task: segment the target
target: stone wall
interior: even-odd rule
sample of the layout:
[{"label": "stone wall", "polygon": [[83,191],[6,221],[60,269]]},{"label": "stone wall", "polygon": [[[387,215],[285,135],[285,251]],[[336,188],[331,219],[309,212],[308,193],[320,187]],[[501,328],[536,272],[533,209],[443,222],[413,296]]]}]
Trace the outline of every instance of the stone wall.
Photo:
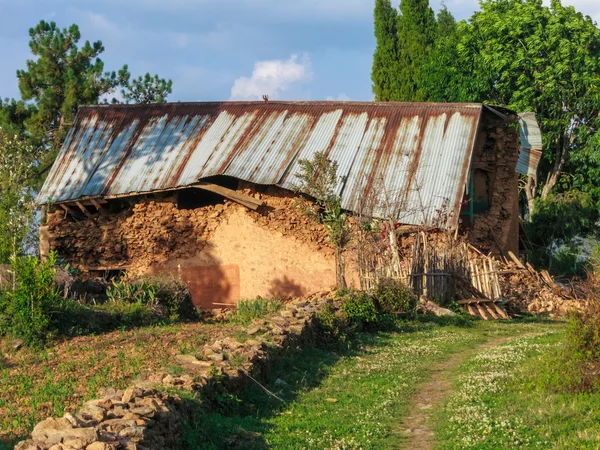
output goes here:
[{"label": "stone wall", "polygon": [[516,169],[519,152],[519,141],[517,128],[506,124],[503,120],[489,113],[483,122],[481,130],[472,161],[472,171],[480,170],[487,175],[489,194],[489,211],[475,216],[470,236],[474,245],[484,251],[491,251],[495,254],[504,253],[509,250],[518,255],[518,176]]},{"label": "stone wall", "polygon": [[119,449],[158,450],[175,448],[180,435],[182,420],[189,419],[190,406],[177,395],[169,393],[165,390],[175,388],[190,391],[200,398],[210,392],[217,377],[219,386],[223,386],[234,394],[259,378],[272,359],[285,348],[297,346],[313,336],[314,317],[325,304],[332,301],[330,292],[290,301],[284,309],[265,319],[257,320],[245,328],[246,339],[242,343],[231,336],[200,348],[196,355],[177,355],[175,362],[183,367],[186,374],[175,376],[162,372],[148,374],[133,386],[123,391],[107,388],[99,391],[99,398],[86,402],[76,413],[66,412],[62,418],[48,418],[35,426],[29,439],[17,444],[15,450],[115,450]]}]

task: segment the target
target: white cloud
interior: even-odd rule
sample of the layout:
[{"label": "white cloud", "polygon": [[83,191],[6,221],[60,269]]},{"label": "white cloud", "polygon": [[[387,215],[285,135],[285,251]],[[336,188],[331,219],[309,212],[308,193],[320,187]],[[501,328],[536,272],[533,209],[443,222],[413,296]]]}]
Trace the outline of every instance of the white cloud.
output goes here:
[{"label": "white cloud", "polygon": [[326,99],[328,101],[350,101],[351,99],[349,96],[344,93],[340,93],[337,97],[329,96],[327,96]]},{"label": "white cloud", "polygon": [[263,95],[268,95],[271,99],[275,99],[279,98],[280,94],[285,92],[298,83],[306,83],[312,79],[312,72],[310,58],[305,54],[300,57],[296,54],[292,54],[288,60],[277,60],[259,61],[255,63],[251,77],[240,77],[235,80],[231,92],[231,100],[240,100],[261,99]]},{"label": "white cloud", "polygon": [[110,22],[104,14],[100,14],[92,12],[88,12],[88,19],[90,24],[95,30],[107,33],[113,33],[118,31],[116,25]]}]

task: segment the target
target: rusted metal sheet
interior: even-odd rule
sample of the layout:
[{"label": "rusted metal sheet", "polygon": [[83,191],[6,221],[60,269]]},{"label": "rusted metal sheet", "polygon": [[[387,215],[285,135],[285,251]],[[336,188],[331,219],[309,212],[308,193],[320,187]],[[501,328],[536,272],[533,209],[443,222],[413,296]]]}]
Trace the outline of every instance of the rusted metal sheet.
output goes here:
[{"label": "rusted metal sheet", "polygon": [[535,113],[531,112],[519,113],[519,121],[520,141],[521,145],[518,162],[516,169],[518,173],[526,175],[535,176],[537,172],[537,168],[542,155],[542,136],[540,127],[536,119]]},{"label": "rusted metal sheet", "polygon": [[259,184],[274,185],[289,189],[296,185],[300,159],[312,157],[315,152],[324,151],[339,164],[339,180],[337,189],[345,209],[380,216],[390,213],[406,224],[432,223],[441,209],[457,216],[467,180],[471,155],[483,108],[481,104],[313,102],[271,102],[178,103],[145,105],[120,105],[80,107],[75,123],[38,197],[40,203],[71,201],[84,198],[107,197],[171,189],[192,185],[209,176],[227,175]]}]

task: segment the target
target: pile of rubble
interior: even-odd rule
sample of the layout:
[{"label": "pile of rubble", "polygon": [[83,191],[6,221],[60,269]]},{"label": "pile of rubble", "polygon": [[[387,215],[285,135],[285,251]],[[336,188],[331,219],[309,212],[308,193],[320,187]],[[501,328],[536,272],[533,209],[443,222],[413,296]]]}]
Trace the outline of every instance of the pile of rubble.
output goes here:
[{"label": "pile of rubble", "polygon": [[524,264],[514,257],[512,260],[504,260],[499,270],[500,281],[503,294],[510,309],[514,312],[547,313],[552,317],[563,316],[571,312],[584,310],[587,300],[585,292],[579,292],[576,286],[563,286],[555,282],[547,271],[538,272],[529,264]]},{"label": "pile of rubble", "polygon": [[47,230],[49,246],[74,267],[83,270],[87,268],[110,269],[127,269],[134,273],[152,266],[158,266],[170,260],[196,256],[207,244],[208,240],[221,223],[235,211],[242,211],[250,216],[260,227],[294,238],[319,250],[331,250],[324,227],[308,218],[297,206],[297,199],[293,194],[276,187],[270,187],[263,193],[257,192],[254,186],[248,184],[236,191],[262,201],[264,205],[254,212],[230,200],[215,204],[189,209],[179,209],[176,197],[158,198],[142,198],[132,206],[118,212],[105,211],[85,218],[73,218],[60,208],[48,215]]},{"label": "pile of rubble", "polygon": [[166,389],[177,388],[193,392],[200,396],[216,377],[232,392],[237,392],[261,374],[274,354],[291,345],[297,345],[300,340],[310,338],[314,315],[331,299],[331,293],[324,293],[290,301],[282,310],[262,320],[256,320],[245,328],[246,339],[224,338],[197,350],[196,354],[176,355],[176,362],[185,369],[185,374],[177,376],[162,372],[148,374],[131,388],[121,391],[108,388],[100,392],[98,399],[88,401],[75,413],[66,412],[62,418],[49,418],[36,425],[29,439],[16,445],[15,450],[78,450],[157,449],[174,448],[180,434],[182,420],[186,419],[189,409],[185,402],[178,396],[167,393]]},{"label": "pile of rubble", "polygon": [[78,449],[95,450],[162,448],[174,448],[178,437],[175,432],[185,414],[184,404],[179,396],[166,393],[149,386],[145,388],[138,386],[122,391],[107,388],[100,393],[100,398],[86,402],[77,414],[65,413],[62,418],[48,418],[36,425],[31,435],[31,440],[23,441],[16,446],[15,450],[74,450]]}]

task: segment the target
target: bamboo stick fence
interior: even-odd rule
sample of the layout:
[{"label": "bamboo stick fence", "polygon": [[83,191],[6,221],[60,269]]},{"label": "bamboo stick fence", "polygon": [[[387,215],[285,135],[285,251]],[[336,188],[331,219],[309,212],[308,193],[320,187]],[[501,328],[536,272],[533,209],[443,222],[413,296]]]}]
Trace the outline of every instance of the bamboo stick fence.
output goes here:
[{"label": "bamboo stick fence", "polygon": [[359,254],[359,265],[362,289],[374,291],[383,280],[396,280],[408,286],[416,295],[440,301],[476,298],[494,300],[502,298],[496,262],[493,258],[482,254],[464,240],[455,238],[449,234],[419,232],[412,236],[413,242],[407,247],[398,244],[398,237],[395,232],[388,232],[388,239],[370,239],[371,243],[375,244],[375,248],[368,248],[369,237],[362,236]]}]

